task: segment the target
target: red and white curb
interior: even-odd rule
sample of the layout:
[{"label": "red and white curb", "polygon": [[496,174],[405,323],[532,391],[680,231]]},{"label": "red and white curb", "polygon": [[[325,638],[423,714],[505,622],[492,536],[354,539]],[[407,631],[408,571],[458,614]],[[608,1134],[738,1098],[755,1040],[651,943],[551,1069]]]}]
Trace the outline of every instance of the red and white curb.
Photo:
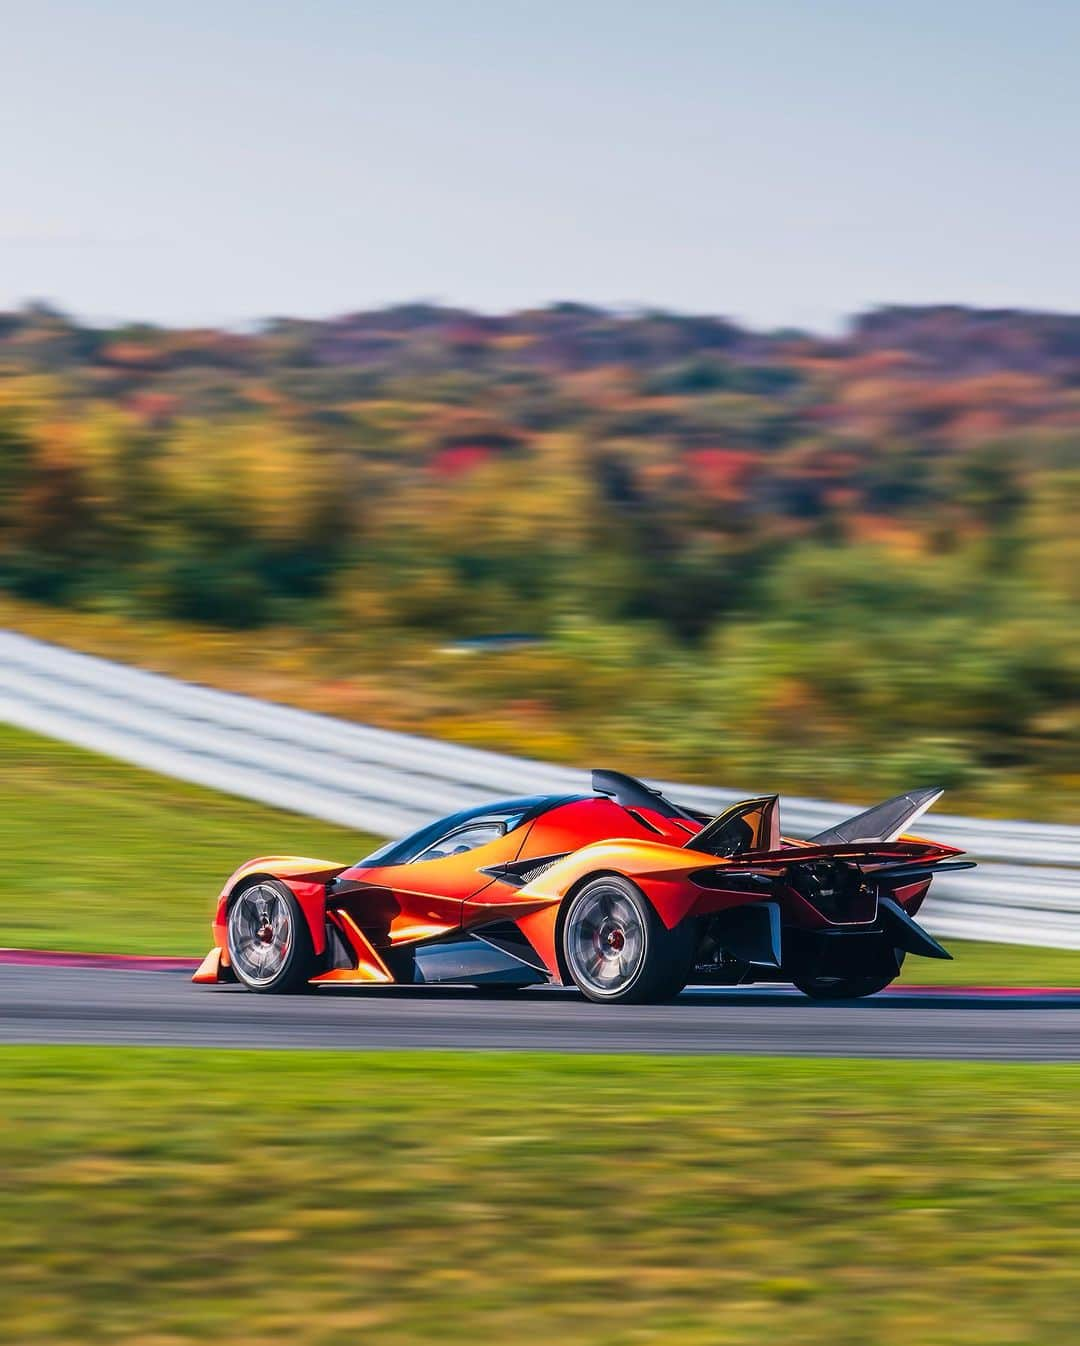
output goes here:
[{"label": "red and white curb", "polygon": [[123,971],[194,971],[201,964],[199,959],[170,956],[136,955],[93,952],[60,951],[12,948],[0,948],[0,965],[12,965]]}]

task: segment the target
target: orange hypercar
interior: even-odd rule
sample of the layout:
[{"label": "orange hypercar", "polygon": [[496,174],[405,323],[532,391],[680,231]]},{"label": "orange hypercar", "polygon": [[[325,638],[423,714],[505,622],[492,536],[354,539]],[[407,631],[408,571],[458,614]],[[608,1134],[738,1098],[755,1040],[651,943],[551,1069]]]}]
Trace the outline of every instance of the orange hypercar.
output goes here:
[{"label": "orange hypercar", "polygon": [[194,978],[198,983],[238,980],[255,992],[290,992],[321,983],[457,983],[514,987],[547,982],[573,983],[590,1001],[638,1003],[672,998],[688,983],[792,982],[809,996],[848,998],[873,994],[895,979],[906,954],[951,957],[914,919],[936,871],[973,867],[954,849],[904,832],[943,792],[932,787],[896,797],[806,841],[780,837],[778,796],[748,799],[711,818],[669,800],[641,782],[615,771],[595,771],[592,796],[536,796],[499,801],[449,815],[383,847],[353,866],[308,858],[276,857],[255,859],[232,874],[220,896],[214,926],[215,945]]}]

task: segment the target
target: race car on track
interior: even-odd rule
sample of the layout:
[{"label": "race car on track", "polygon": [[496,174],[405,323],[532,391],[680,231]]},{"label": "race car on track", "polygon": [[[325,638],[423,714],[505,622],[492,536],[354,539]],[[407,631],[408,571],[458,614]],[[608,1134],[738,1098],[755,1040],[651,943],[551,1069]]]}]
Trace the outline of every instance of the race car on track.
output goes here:
[{"label": "race car on track", "polygon": [[673,802],[636,779],[614,771],[594,771],[592,795],[533,796],[499,801],[453,813],[381,848],[353,866],[301,857],[259,858],[236,870],[220,895],[214,925],[215,944],[193,979],[200,984],[238,980],[253,991],[282,993],[322,984],[450,983],[517,987],[552,982],[575,986],[592,1001],[644,1003],[674,998],[688,983],[792,982],[812,998],[853,998],[875,993],[896,978],[906,953],[935,958],[951,957],[914,919],[936,871],[973,868],[955,848],[907,834],[906,829],[942,795],[933,787],[895,797],[805,841],[780,836],[778,796],[748,799],[712,817]]}]

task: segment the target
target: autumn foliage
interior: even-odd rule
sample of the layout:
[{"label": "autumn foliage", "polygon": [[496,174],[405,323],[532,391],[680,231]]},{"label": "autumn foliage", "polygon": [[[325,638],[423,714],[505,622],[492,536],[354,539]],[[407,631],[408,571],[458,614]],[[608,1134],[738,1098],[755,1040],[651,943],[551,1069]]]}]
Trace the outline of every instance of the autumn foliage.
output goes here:
[{"label": "autumn foliage", "polygon": [[[257,632],[287,632],[341,684],[410,686],[394,716],[377,691],[354,709],[475,741],[574,759],[598,758],[755,788],[772,785],[854,794],[940,779],[990,809],[1022,810],[1051,789],[1058,814],[1077,798],[1080,734],[1080,318],[945,308],[881,310],[858,319],[843,338],[749,332],[720,319],[663,314],[618,315],[573,305],[495,317],[417,305],[319,322],[277,320],[252,333],[86,328],[42,305],[0,317],[0,587],[16,600],[136,624],[183,624],[258,649]],[[538,642],[433,665],[432,653],[469,638],[528,633]]]}]

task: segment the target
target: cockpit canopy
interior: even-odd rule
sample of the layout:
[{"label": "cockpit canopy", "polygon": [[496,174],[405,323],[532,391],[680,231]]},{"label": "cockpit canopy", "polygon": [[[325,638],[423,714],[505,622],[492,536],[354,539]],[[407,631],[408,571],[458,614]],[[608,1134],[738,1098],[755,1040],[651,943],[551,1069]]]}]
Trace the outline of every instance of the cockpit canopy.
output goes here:
[{"label": "cockpit canopy", "polygon": [[534,795],[493,802],[465,809],[424,825],[401,839],[388,843],[358,862],[358,867],[389,866],[438,859],[472,850],[512,831],[551,809],[581,797],[572,795]]}]

